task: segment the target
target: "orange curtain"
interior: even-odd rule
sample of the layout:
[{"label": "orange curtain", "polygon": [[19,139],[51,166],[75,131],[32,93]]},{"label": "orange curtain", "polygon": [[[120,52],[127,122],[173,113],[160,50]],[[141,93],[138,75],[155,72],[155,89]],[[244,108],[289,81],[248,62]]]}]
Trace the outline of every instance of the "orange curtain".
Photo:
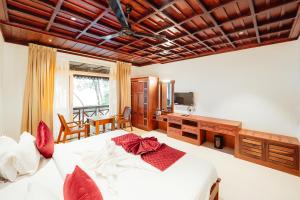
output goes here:
[{"label": "orange curtain", "polygon": [[117,113],[120,114],[121,114],[126,106],[131,106],[131,68],[132,64],[131,63],[121,62],[117,62],[116,73],[116,79],[117,99]]},{"label": "orange curtain", "polygon": [[35,136],[38,123],[42,120],[48,125],[51,130],[53,130],[53,109],[54,87],[54,76],[56,61],[56,54],[57,50],[53,48],[46,47],[33,44],[29,44],[29,54],[27,72],[27,76],[26,80],[23,104],[22,127],[22,132],[27,131]]}]

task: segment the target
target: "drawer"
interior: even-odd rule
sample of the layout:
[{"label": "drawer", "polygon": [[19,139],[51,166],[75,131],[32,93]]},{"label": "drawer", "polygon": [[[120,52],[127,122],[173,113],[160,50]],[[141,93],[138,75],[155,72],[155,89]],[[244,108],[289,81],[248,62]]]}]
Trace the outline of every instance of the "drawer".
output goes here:
[{"label": "drawer", "polygon": [[168,127],[168,131],[167,129],[168,133],[168,134],[172,135],[181,136],[182,132],[181,133],[181,129],[171,128],[173,127]]},{"label": "drawer", "polygon": [[299,164],[298,163],[298,154],[299,156],[298,147],[296,146],[287,146],[282,144],[278,144],[271,143],[267,144],[267,158],[266,156],[267,161],[280,165],[282,165],[289,168],[298,169]]},{"label": "drawer", "polygon": [[193,133],[200,135],[199,134],[200,130],[198,129],[200,128],[186,125],[182,125],[182,131]]},{"label": "drawer", "polygon": [[258,159],[262,160],[265,158],[265,154],[264,145],[263,141],[255,138],[250,137],[246,137],[242,136],[240,138],[240,153],[246,156],[247,156]]},{"label": "drawer", "polygon": [[170,123],[174,123],[181,124],[182,122],[183,121],[179,118],[172,117],[168,117],[168,122]]},{"label": "drawer", "polygon": [[263,141],[261,140],[249,137],[240,137],[240,141],[242,145],[246,145],[247,146],[261,148],[263,145]]},{"label": "drawer", "polygon": [[211,123],[200,122],[199,125],[200,129],[204,129],[205,130],[214,132],[221,133],[228,135],[236,136],[236,134],[238,131],[236,127],[229,126],[217,124]]}]

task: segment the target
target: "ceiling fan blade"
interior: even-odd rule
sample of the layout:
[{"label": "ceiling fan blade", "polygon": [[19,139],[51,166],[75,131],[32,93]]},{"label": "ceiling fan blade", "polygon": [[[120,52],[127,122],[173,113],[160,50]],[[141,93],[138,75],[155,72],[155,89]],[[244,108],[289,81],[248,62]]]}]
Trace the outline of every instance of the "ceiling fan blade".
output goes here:
[{"label": "ceiling fan blade", "polygon": [[150,38],[154,39],[153,38],[157,39],[161,41],[165,39],[166,37],[163,35],[150,34],[137,32],[135,32],[134,31],[133,36],[141,37]]},{"label": "ceiling fan blade", "polygon": [[115,14],[118,20],[124,29],[125,28],[129,28],[129,24],[128,23],[125,15],[122,9],[122,7],[120,1],[121,0],[109,0],[109,4],[112,10]]},{"label": "ceiling fan blade", "polygon": [[122,36],[125,35],[121,32],[119,32],[117,33],[105,36],[100,37],[100,39],[106,40],[110,40],[116,37]]}]

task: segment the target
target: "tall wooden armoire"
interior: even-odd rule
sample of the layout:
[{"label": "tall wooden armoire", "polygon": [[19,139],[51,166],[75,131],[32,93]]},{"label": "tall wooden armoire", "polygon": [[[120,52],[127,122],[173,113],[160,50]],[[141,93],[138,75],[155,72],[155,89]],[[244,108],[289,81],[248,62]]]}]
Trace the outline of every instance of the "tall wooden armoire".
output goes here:
[{"label": "tall wooden armoire", "polygon": [[131,81],[131,94],[132,116],[132,122],[133,126],[134,126],[141,129],[149,131],[152,130],[156,128],[156,123],[153,119],[153,115],[155,114],[157,108],[158,96],[158,78],[156,77],[142,77],[138,78],[132,78]]}]

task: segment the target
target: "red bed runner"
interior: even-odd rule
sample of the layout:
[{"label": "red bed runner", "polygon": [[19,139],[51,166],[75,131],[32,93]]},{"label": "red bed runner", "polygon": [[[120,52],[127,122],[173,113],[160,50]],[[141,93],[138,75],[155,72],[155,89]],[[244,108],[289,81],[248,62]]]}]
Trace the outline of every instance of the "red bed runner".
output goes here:
[{"label": "red bed runner", "polygon": [[185,152],[180,151],[169,146],[168,145],[159,143],[155,137],[143,138],[134,134],[130,133],[117,137],[111,139],[117,144],[115,145],[119,145],[123,147],[126,152],[132,153],[136,155],[141,155],[141,158],[146,162],[157,168],[162,171],[166,170],[169,167],[173,164],[179,159],[186,154],[185,153]]}]

